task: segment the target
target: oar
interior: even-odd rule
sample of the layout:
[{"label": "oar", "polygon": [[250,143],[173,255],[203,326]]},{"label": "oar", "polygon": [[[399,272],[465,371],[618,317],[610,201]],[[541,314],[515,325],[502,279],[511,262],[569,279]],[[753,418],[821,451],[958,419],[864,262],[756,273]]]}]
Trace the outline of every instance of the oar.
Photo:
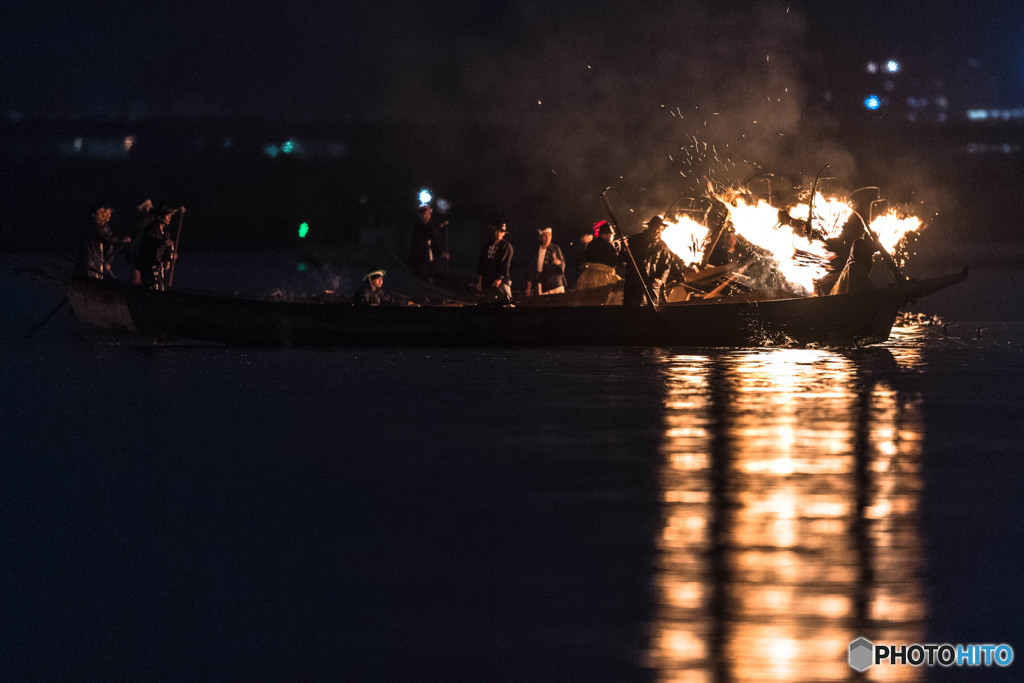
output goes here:
[{"label": "oar", "polygon": [[170,271],[168,275],[167,287],[168,289],[172,286],[177,257],[179,253],[178,247],[182,228],[185,207],[181,207],[178,224],[174,241],[174,253],[175,257],[171,264]]},{"label": "oar", "polygon": [[[628,246],[628,241],[624,235],[619,230],[623,247],[626,251],[630,262],[643,288],[644,292],[654,311],[658,312],[658,306],[652,295],[644,278]],[[605,206],[610,218],[610,224],[613,230],[613,235],[618,228],[618,223],[606,194],[610,187],[607,187],[601,194],[601,198]]]},{"label": "oar", "polygon": [[68,299],[66,297],[55,307],[38,323],[26,333],[25,338],[26,339],[30,338],[33,334],[43,327],[58,311],[62,309],[64,305],[68,303]]}]

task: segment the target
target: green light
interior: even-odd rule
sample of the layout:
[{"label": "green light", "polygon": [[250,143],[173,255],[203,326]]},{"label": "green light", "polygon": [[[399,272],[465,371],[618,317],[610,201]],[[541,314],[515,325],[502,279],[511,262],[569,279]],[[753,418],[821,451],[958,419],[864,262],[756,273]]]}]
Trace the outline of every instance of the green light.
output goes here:
[{"label": "green light", "polygon": [[299,238],[305,238],[309,231],[309,226],[308,222],[303,221],[300,225],[298,230],[298,234]]},{"label": "green light", "polygon": [[299,262],[296,267],[299,272],[303,272],[307,270],[307,264],[304,262]]},{"label": "green light", "polygon": [[294,152],[295,145],[294,141],[289,139],[281,145],[281,151],[286,154],[290,154],[293,150]]}]

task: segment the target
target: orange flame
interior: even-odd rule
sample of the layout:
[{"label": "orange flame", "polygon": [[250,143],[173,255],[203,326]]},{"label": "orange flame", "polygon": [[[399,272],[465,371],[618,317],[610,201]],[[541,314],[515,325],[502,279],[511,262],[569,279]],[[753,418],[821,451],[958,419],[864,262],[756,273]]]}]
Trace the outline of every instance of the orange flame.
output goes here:
[{"label": "orange flame", "polygon": [[778,219],[779,210],[764,200],[758,200],[752,205],[743,196],[737,196],[730,202],[726,202],[731,221],[737,234],[769,253],[780,274],[799,291],[809,294],[813,289],[813,281],[825,275],[828,254],[822,242],[812,242],[806,238],[795,234],[790,227],[781,225]]},{"label": "orange flame", "polygon": [[[811,227],[827,238],[835,237],[840,233],[844,224],[853,214],[855,208],[847,201],[836,198],[826,198],[820,193],[816,193],[814,204],[814,220]],[[810,211],[810,206],[804,202],[790,208],[788,212],[791,217],[806,221]]]},{"label": "orange flame", "polygon": [[916,233],[923,229],[923,223],[919,217],[900,215],[895,209],[876,217],[871,223],[870,227],[883,247],[890,252],[895,251],[900,242],[911,233]]},{"label": "orange flame", "polygon": [[703,250],[709,236],[709,229],[687,216],[683,216],[673,221],[666,221],[666,226],[661,236],[663,243],[687,265],[699,264],[703,256]]}]

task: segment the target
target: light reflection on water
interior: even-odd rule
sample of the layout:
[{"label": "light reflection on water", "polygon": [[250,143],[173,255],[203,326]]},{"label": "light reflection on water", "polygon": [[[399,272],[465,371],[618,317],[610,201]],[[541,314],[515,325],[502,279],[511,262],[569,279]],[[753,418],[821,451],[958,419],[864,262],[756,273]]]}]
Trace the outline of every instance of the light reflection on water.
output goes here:
[{"label": "light reflection on water", "polygon": [[[764,350],[731,352],[721,356],[665,354],[665,405],[661,490],[665,511],[655,583],[658,607],[646,658],[664,680],[840,680],[860,677],[847,664],[848,643],[861,635],[880,642],[922,642],[925,604],[920,581],[918,517],[923,420],[916,396],[896,389],[899,373],[913,369],[919,360],[913,347],[837,352],[825,350]],[[923,671],[914,667],[875,667],[867,671],[870,680],[915,680]]]}]

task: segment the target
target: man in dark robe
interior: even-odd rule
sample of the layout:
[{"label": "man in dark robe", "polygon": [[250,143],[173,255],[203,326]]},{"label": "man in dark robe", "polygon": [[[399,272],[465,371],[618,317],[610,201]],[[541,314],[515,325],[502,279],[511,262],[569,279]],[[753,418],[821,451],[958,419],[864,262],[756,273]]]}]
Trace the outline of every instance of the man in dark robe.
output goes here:
[{"label": "man in dark robe", "polygon": [[141,285],[157,291],[164,291],[167,287],[167,271],[171,264],[177,257],[174,241],[170,237],[168,229],[172,216],[179,211],[183,212],[185,208],[171,209],[162,204],[153,211],[154,220],[145,230],[142,238],[136,263],[136,269],[140,272]]},{"label": "man in dark robe", "polygon": [[673,255],[661,239],[665,224],[660,216],[654,216],[648,223],[644,231],[626,238],[628,249],[623,249],[621,258],[624,264],[624,279],[623,306],[643,306],[646,301],[645,286],[657,303],[661,294],[661,289],[667,280],[673,266]]},{"label": "man in dark robe", "polygon": [[410,267],[417,276],[428,281],[432,281],[433,275],[444,270],[444,265],[450,257],[445,246],[448,221],[439,222],[433,219],[432,208],[428,205],[424,205],[419,208],[418,217],[413,226],[409,260]]},{"label": "man in dark robe", "polygon": [[87,278],[102,279],[110,276],[109,262],[113,254],[113,247],[117,244],[128,244],[131,240],[127,237],[119,238],[114,235],[109,224],[111,209],[104,204],[97,204],[90,207],[91,220],[82,230],[79,251],[75,262],[74,278]]},{"label": "man in dark robe", "polygon": [[865,238],[858,238],[852,245],[850,256],[839,278],[829,293],[833,295],[869,291],[875,287],[870,277],[874,252],[878,251],[875,243]]},{"label": "man in dark robe", "polygon": [[511,301],[511,290],[510,269],[513,252],[512,246],[505,239],[507,231],[505,223],[491,225],[492,238],[481,250],[478,260],[476,290],[481,291],[494,289],[499,290]]}]

